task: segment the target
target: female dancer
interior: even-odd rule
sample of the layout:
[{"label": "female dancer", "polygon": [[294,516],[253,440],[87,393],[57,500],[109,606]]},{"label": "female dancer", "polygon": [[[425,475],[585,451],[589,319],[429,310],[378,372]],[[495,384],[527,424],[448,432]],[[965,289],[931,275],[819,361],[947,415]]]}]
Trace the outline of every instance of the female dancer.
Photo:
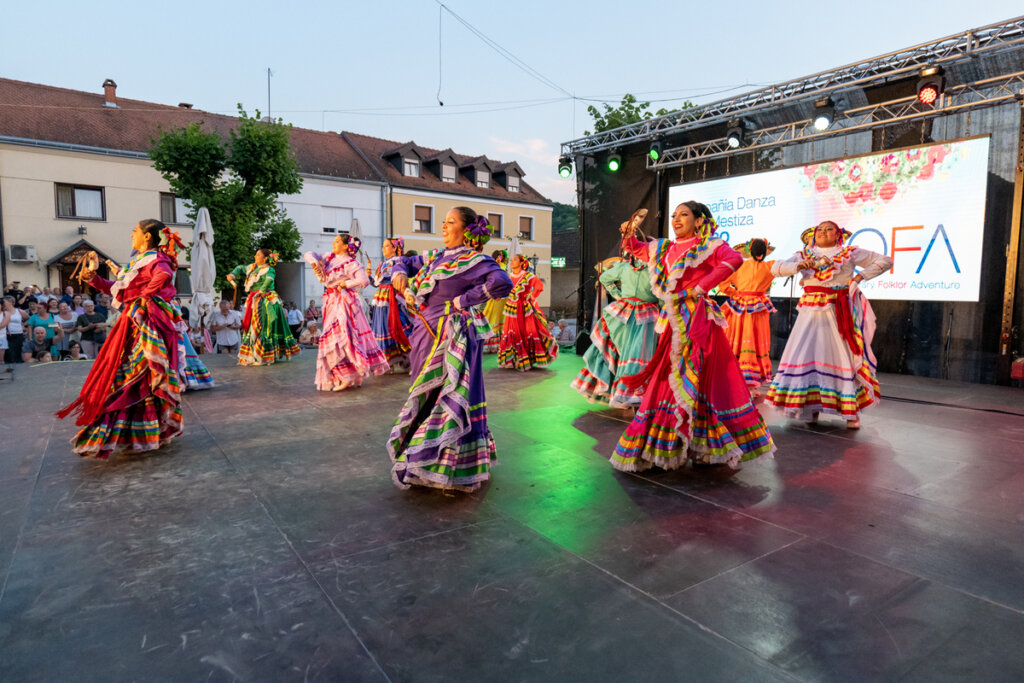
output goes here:
[{"label": "female dancer", "polygon": [[248,266],[238,266],[227,276],[227,280],[237,287],[236,279],[244,276],[244,287],[248,293],[242,329],[242,337],[238,360],[239,365],[269,365],[278,360],[285,360],[299,353],[299,348],[291,334],[279,297],[274,289],[278,255],[267,249],[258,249],[253,263]]},{"label": "female dancer", "polygon": [[[768,400],[785,411],[788,416],[801,418],[813,425],[822,411],[844,417],[848,429],[860,428],[860,411],[879,402],[880,391],[871,344],[875,326],[874,315],[866,298],[855,284],[879,276],[893,265],[890,257],[843,243],[851,236],[832,221],[825,221],[801,234],[806,247],[788,260],[774,263],[773,272],[777,277],[801,274],[804,292],[798,304],[798,316],[791,332],[769,391]],[[864,269],[855,275],[854,265]]]},{"label": "female dancer", "polygon": [[607,402],[611,407],[626,408],[638,406],[643,399],[643,389],[627,387],[622,378],[640,373],[651,359],[657,343],[655,327],[661,308],[651,288],[651,282],[646,263],[628,254],[626,258],[612,265],[601,273],[599,281],[615,300],[604,309],[591,334],[592,345],[584,355],[584,365],[572,383],[572,387],[591,402]]},{"label": "female dancer", "polygon": [[178,333],[178,342],[177,347],[179,376],[183,389],[196,390],[208,389],[214,387],[214,381],[208,369],[199,357],[189,337],[189,325],[181,316],[180,304],[176,301],[172,301],[172,305],[176,310],[179,316],[179,321],[176,326]]},{"label": "female dancer", "polygon": [[742,257],[714,234],[717,227],[709,210],[701,203],[690,201],[678,205],[671,219],[676,240],[658,239],[643,243],[633,236],[633,222],[623,223],[624,248],[648,264],[653,292],[662,300],[664,308],[657,325],[660,336],[654,356],[643,372],[626,380],[627,386],[646,387],[643,400],[633,421],[620,439],[610,464],[623,471],[642,471],[654,466],[675,470],[691,458],[696,463],[738,466],[739,462],[770,454],[776,449],[760,414],[752,403],[736,360],[730,350],[722,328],[724,322],[716,304],[706,294],[742,263]]},{"label": "female dancer", "polygon": [[387,446],[393,465],[393,478],[401,489],[414,485],[469,491],[475,490],[488,478],[491,460],[495,458],[495,443],[487,426],[486,402],[481,365],[482,339],[491,334],[485,320],[474,307],[488,300],[505,296],[513,286],[507,274],[490,258],[477,251],[490,237],[492,227],[469,207],[456,207],[448,212],[441,228],[445,249],[429,251],[422,255],[400,257],[394,264],[392,282],[411,307],[420,306],[411,339],[411,373],[414,378],[410,393],[391,432]]},{"label": "female dancer", "polygon": [[543,290],[543,283],[529,269],[529,261],[521,254],[514,254],[511,259],[510,264],[513,287],[506,300],[503,323],[498,355],[498,362],[500,367],[527,372],[535,367],[547,367],[558,355],[558,345],[549,330],[549,324],[536,305],[536,299]]},{"label": "female dancer", "polygon": [[[485,340],[483,347],[483,353],[488,354],[498,353],[503,325],[504,316],[505,298],[491,299],[484,304],[482,312],[487,319],[494,335]],[[507,271],[508,265],[508,250],[495,250],[491,255],[497,264]]]},{"label": "female dancer", "polygon": [[388,371],[389,366],[386,358],[374,340],[373,334],[362,307],[358,292],[370,283],[365,271],[355,257],[361,245],[359,238],[339,234],[332,243],[332,253],[319,255],[307,251],[304,257],[324,285],[323,331],[319,339],[315,383],[319,391],[340,391],[352,386],[360,387],[364,377],[373,374],[382,374]]},{"label": "female dancer", "polygon": [[392,366],[406,370],[408,366],[408,355],[410,348],[409,336],[412,328],[411,317],[402,298],[397,296],[391,282],[392,270],[395,260],[404,255],[404,239],[400,237],[393,237],[384,241],[382,247],[383,260],[374,271],[371,282],[377,289],[372,301],[371,324],[376,342]]},{"label": "female dancer", "polygon": [[[765,257],[775,249],[766,240],[755,238],[734,247],[744,258],[742,265],[730,276],[718,285],[719,291],[727,296],[728,300],[722,307],[727,325],[726,334],[734,355],[738,358],[740,368],[747,386],[754,396],[760,384],[771,381],[772,367],[770,356],[771,336],[769,315],[776,311],[767,293],[773,281],[772,267],[774,261],[764,262]],[[758,402],[764,397],[757,396]]]},{"label": "female dancer", "polygon": [[138,222],[131,234],[132,246],[138,253],[112,282],[95,274],[99,264],[95,252],[90,253],[81,276],[83,281],[112,296],[123,311],[101,348],[77,399],[57,414],[61,418],[77,412],[76,424],[83,427],[71,441],[73,451],[82,456],[106,458],[113,451],[124,449],[139,451],[158,449],[182,432],[182,418],[177,347],[179,336],[177,325],[181,318],[172,304],[176,291],[173,284],[176,265],[175,247],[181,240],[162,223],[153,218]]}]

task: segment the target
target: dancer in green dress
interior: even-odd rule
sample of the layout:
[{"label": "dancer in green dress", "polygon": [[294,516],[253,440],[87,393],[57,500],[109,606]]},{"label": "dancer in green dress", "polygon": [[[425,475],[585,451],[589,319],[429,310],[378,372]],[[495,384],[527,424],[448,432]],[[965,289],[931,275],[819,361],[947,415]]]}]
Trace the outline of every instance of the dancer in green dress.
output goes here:
[{"label": "dancer in green dress", "polygon": [[261,249],[256,252],[253,264],[236,267],[226,278],[237,288],[237,280],[244,277],[244,287],[248,294],[243,321],[241,343],[238,360],[240,365],[268,365],[280,360],[285,360],[299,353],[299,348],[290,330],[280,299],[275,290],[276,267],[278,255],[267,249]]}]

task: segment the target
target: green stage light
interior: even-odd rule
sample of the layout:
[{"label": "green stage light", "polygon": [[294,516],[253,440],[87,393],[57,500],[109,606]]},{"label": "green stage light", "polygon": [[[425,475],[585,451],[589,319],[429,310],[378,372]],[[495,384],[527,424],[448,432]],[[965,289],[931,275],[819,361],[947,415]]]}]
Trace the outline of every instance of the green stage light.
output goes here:
[{"label": "green stage light", "polygon": [[613,153],[608,156],[607,162],[607,167],[610,172],[614,173],[619,171],[621,167],[622,161],[621,155],[617,153]]},{"label": "green stage light", "polygon": [[662,152],[662,143],[659,141],[654,141],[651,145],[649,152],[649,159],[653,162],[657,162],[661,158]]},{"label": "green stage light", "polygon": [[570,157],[566,156],[562,156],[559,160],[559,165],[558,169],[559,175],[563,178],[569,178],[572,173],[572,162]]}]

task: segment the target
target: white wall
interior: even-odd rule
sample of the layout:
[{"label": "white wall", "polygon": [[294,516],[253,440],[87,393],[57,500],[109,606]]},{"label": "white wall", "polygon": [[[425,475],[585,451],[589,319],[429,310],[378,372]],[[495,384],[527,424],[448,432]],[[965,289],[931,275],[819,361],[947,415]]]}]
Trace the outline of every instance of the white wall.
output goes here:
[{"label": "white wall", "polygon": [[[324,233],[323,228],[333,225],[346,233],[352,223],[349,217],[358,219],[363,243],[362,248],[370,257],[379,261],[385,228],[385,218],[382,208],[383,184],[359,183],[343,180],[334,180],[303,175],[303,189],[298,194],[281,197],[280,202],[287,214],[295,223],[302,237],[301,251],[329,252],[335,235]],[[323,294],[322,286],[307,263],[303,301],[299,304],[304,308],[310,299],[315,299],[321,305]]]}]

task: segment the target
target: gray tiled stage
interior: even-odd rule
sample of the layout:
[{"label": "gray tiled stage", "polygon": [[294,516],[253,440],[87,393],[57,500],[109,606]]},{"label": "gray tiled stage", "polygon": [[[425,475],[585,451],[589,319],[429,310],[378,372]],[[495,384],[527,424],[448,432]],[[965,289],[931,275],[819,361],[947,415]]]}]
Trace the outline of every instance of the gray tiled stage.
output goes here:
[{"label": "gray tiled stage", "polygon": [[82,364],[19,369],[15,383],[0,383],[0,680],[681,681],[1024,680],[1024,391],[886,375],[882,387],[890,397],[960,405],[952,408],[890,399],[868,414],[859,433],[833,422],[810,429],[764,409],[779,449],[776,460],[749,464],[739,473],[717,468],[626,475],[612,471],[605,459],[625,425],[623,413],[589,405],[567,386],[581,359],[564,355],[551,370],[522,374],[496,369],[493,355],[486,360],[491,422],[501,456],[491,484],[473,496],[394,488],[383,443],[408,387],[408,377],[375,377],[361,391],[323,394],[313,391],[313,353],[306,351],[297,361],[268,368],[238,368],[229,357],[206,357],[219,387],[186,396],[186,435],[156,455],[87,462],[71,455],[66,444],[74,426],[51,415],[75,395],[88,368]]}]

